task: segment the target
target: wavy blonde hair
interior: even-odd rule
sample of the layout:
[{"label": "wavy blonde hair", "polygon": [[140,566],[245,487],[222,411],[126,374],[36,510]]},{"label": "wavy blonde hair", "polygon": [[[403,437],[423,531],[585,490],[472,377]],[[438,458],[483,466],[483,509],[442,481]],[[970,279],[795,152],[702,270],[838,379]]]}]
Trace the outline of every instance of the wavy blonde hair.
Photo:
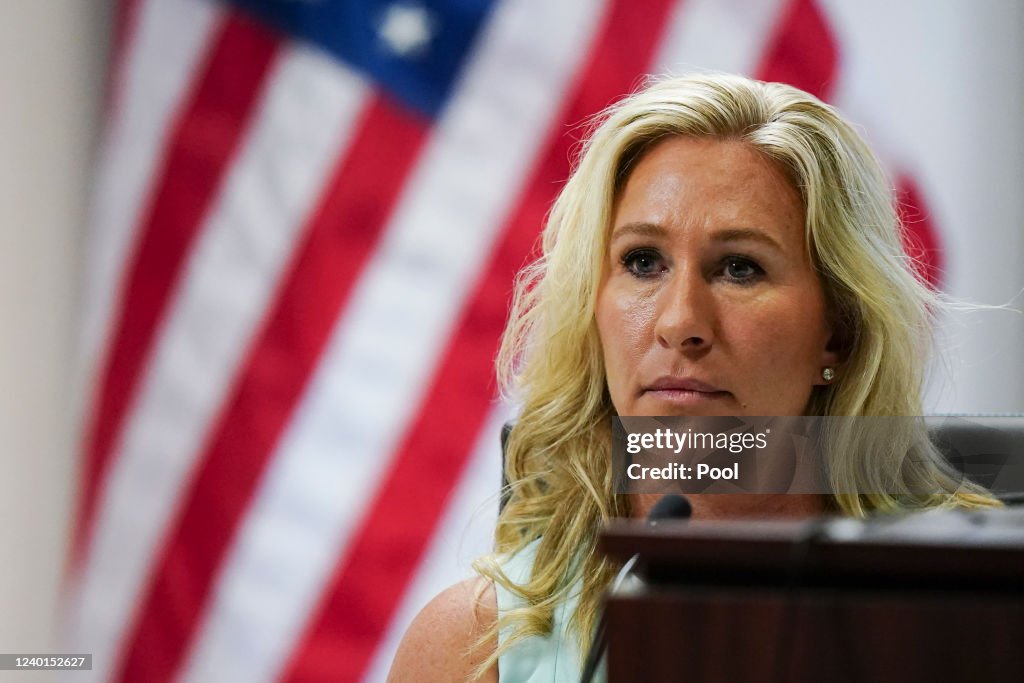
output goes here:
[{"label": "wavy blonde hair", "polygon": [[[501,614],[496,627],[509,633],[499,652],[530,636],[551,633],[554,609],[580,589],[578,608],[569,625],[584,652],[588,651],[602,593],[617,568],[594,551],[599,529],[610,519],[630,516],[630,501],[612,490],[610,421],[615,412],[608,394],[595,314],[615,202],[628,174],[646,150],[669,135],[742,140],[783,168],[801,194],[806,214],[806,243],[824,290],[832,326],[845,357],[835,382],[814,389],[807,411],[812,415],[914,416],[922,413],[922,390],[931,339],[932,317],[942,303],[920,279],[902,244],[894,194],[876,159],[857,133],[832,107],[793,87],[720,73],[657,80],[603,112],[581,152],[576,168],[552,208],[543,235],[543,255],[520,274],[498,361],[500,387],[523,406],[506,448],[507,502],[497,522],[495,554],[478,559],[477,572],[523,598],[524,608]],[[834,458],[824,466],[833,491],[870,491],[832,495],[834,509],[851,516],[935,506],[986,506],[999,504],[983,490],[955,477],[928,439],[923,422],[907,420],[902,434],[868,456]],[[501,559],[538,540],[532,575],[525,584],[514,584],[501,570]]]}]

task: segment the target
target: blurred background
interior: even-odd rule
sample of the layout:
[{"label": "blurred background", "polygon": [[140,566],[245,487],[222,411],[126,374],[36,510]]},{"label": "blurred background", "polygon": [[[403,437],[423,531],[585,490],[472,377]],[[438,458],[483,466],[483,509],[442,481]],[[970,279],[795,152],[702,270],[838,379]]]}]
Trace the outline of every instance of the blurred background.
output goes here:
[{"label": "blurred background", "polygon": [[[0,231],[2,344],[0,525],[6,562],[0,592],[0,651],[93,653],[93,672],[31,675],[34,681],[382,681],[403,628],[433,593],[469,574],[469,561],[488,547],[500,474],[498,430],[513,411],[496,400],[491,367],[515,272],[530,258],[549,203],[568,173],[584,120],[642,83],[643,74],[715,69],[790,82],[836,104],[862,131],[884,162],[903,204],[908,244],[932,282],[956,302],[1021,309],[1024,273],[1024,6],[1014,0],[703,0],[599,1],[495,0],[357,2],[353,0],[11,0],[1,4],[0,192],[7,222]],[[928,412],[1024,412],[1024,316],[1014,311],[964,307],[942,318],[938,337],[943,353],[929,388]]]}]

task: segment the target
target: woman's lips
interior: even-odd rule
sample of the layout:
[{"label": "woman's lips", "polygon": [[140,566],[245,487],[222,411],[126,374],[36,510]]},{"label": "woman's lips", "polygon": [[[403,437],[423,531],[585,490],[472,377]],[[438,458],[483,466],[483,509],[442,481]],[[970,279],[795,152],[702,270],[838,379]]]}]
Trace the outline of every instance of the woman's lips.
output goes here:
[{"label": "woman's lips", "polygon": [[692,378],[668,377],[661,377],[643,388],[642,394],[660,401],[675,405],[694,405],[723,399],[731,396],[730,392],[723,390],[712,384]]}]

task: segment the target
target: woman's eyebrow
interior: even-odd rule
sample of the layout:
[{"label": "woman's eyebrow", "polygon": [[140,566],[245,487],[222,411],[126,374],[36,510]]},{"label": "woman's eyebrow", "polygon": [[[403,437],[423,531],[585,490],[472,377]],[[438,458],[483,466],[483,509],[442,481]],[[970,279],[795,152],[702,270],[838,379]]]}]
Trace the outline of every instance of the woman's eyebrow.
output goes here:
[{"label": "woman's eyebrow", "polygon": [[652,237],[663,237],[668,233],[667,229],[660,225],[646,222],[631,222],[617,227],[613,230],[612,239],[613,240],[626,235],[632,235]]},{"label": "woman's eyebrow", "polygon": [[712,236],[712,240],[719,242],[730,242],[750,240],[760,242],[781,251],[782,247],[772,236],[760,230],[752,228],[735,228],[716,231]]},{"label": "woman's eyebrow", "polygon": [[[778,250],[783,250],[778,241],[764,231],[754,228],[731,228],[715,231],[711,236],[712,240],[718,242],[732,242],[750,240],[760,242]],[[614,228],[610,241],[629,235],[648,237],[665,237],[669,231],[662,225],[646,222],[630,222]]]}]

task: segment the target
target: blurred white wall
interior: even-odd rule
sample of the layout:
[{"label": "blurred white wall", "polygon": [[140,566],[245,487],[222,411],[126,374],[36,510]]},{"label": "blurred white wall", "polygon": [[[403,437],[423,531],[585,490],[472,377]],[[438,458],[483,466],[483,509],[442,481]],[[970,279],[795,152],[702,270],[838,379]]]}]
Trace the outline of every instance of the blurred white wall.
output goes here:
[{"label": "blurred white wall", "polygon": [[[53,621],[68,532],[75,463],[72,452],[70,391],[74,353],[80,258],[91,167],[97,145],[113,4],[112,0],[3,0],[0,4],[0,202],[3,212],[0,227],[0,554],[3,565],[0,582],[0,653],[53,651]],[[24,680],[25,674],[2,672],[0,680]],[[50,680],[47,673],[35,672],[32,681]]]}]

